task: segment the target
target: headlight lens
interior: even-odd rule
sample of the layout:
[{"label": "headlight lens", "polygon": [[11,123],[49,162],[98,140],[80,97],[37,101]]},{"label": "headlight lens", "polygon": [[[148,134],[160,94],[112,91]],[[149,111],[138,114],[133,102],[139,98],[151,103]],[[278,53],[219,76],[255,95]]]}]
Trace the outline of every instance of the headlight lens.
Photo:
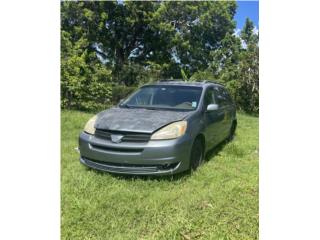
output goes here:
[{"label": "headlight lens", "polygon": [[179,137],[185,134],[187,127],[187,122],[185,121],[178,121],[180,122],[175,122],[164,127],[156,132],[151,136],[151,140],[157,140],[174,139]]},{"label": "headlight lens", "polygon": [[94,134],[95,130],[94,125],[97,118],[97,115],[96,115],[90,119],[86,124],[84,128],[84,130],[85,132],[90,134]]}]

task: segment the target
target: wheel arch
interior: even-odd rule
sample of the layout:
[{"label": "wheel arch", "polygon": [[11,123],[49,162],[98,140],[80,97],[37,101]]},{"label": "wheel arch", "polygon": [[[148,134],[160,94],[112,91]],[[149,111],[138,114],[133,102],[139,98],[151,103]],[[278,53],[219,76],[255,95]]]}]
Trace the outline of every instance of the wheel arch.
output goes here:
[{"label": "wheel arch", "polygon": [[206,151],[206,142],[205,135],[203,133],[199,133],[195,138],[194,142],[196,139],[200,139],[203,147],[203,155]]}]

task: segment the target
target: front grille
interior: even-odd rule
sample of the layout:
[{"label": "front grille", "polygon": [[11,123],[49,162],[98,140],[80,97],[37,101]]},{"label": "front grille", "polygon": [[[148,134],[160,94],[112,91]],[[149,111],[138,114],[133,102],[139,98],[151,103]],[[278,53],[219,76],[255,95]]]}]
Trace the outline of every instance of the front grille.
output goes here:
[{"label": "front grille", "polygon": [[111,135],[114,134],[122,135],[124,136],[121,141],[124,142],[147,142],[150,140],[151,134],[145,133],[128,132],[122,131],[117,131],[100,129],[96,129],[95,132],[95,136],[98,138],[106,139],[107,140],[111,140]]},{"label": "front grille", "polygon": [[141,153],[143,150],[143,148],[117,148],[108,146],[104,146],[93,144],[91,144],[92,147],[99,150],[109,151],[113,152],[128,153]]}]

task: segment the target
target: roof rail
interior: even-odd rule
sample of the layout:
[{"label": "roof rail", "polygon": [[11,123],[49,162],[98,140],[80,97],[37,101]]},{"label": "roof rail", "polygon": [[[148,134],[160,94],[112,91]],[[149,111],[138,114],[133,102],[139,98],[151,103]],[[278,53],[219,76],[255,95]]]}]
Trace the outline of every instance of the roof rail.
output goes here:
[{"label": "roof rail", "polygon": [[159,82],[168,82],[177,81],[182,82],[180,81],[184,82],[184,80],[180,79],[161,79],[163,80],[159,80]]},{"label": "roof rail", "polygon": [[199,80],[199,82],[206,83],[211,83],[219,85],[223,85],[222,84],[211,80]]}]

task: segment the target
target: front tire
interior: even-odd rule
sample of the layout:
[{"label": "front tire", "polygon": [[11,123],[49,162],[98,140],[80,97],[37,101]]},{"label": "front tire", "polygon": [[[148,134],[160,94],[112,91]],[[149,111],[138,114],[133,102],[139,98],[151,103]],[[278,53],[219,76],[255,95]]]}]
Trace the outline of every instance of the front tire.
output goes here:
[{"label": "front tire", "polygon": [[227,139],[228,142],[229,140],[229,142],[233,140],[235,136],[236,127],[237,125],[236,121],[233,121],[232,125],[230,129],[229,135]]},{"label": "front tire", "polygon": [[195,170],[200,166],[202,162],[204,157],[204,153],[203,149],[204,147],[202,142],[200,138],[196,138],[196,139],[193,144],[190,157],[190,169],[194,171]]}]

